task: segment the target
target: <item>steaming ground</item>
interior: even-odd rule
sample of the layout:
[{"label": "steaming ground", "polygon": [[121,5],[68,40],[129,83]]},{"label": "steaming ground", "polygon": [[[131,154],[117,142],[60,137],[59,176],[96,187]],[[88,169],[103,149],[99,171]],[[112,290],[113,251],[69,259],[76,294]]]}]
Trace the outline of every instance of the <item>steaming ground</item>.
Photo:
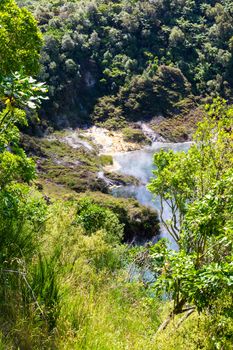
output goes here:
[{"label": "steaming ground", "polygon": [[[135,177],[140,180],[140,185],[136,186],[136,185],[125,186],[115,187],[112,188],[112,194],[116,196],[131,197],[135,198],[142,204],[156,209],[160,212],[161,208],[159,198],[154,198],[148,190],[147,191],[146,185],[149,181],[152,176],[152,172],[154,168],[153,163],[153,154],[158,151],[162,149],[171,149],[175,151],[187,151],[192,143],[190,142],[180,143],[176,143],[154,142],[151,146],[137,151],[114,154],[113,158],[117,168],[119,172],[125,175],[130,175]],[[161,224],[161,237],[168,238],[171,243],[171,247],[176,249],[175,243],[169,235],[165,228]],[[171,213],[169,207],[165,205],[163,218],[166,220],[170,220]]]},{"label": "steaming ground", "polygon": [[[57,139],[68,144],[74,148],[79,148],[83,147],[88,150],[92,150],[97,147],[99,154],[112,154],[114,163],[115,164],[105,167],[105,170],[110,171],[118,172],[124,175],[129,175],[139,179],[139,185],[135,185],[112,187],[112,195],[120,197],[132,197],[136,199],[142,204],[156,209],[160,211],[160,203],[158,198],[153,198],[151,194],[146,188],[146,186],[152,176],[153,166],[153,154],[162,149],[172,149],[175,151],[187,151],[190,146],[191,142],[177,143],[171,143],[165,142],[151,129],[145,123],[141,123],[140,126],[142,131],[153,140],[157,140],[150,146],[143,146],[139,144],[126,142],[123,140],[123,136],[121,132],[115,132],[95,126],[85,130],[81,129],[71,130],[67,130],[62,134],[48,136],[49,140]],[[161,224],[161,236],[170,239],[172,248],[176,248],[174,243],[165,228]],[[171,214],[168,207],[164,204],[164,212],[163,219],[168,220]],[[96,175],[100,178],[103,178],[107,183],[108,179],[104,175],[103,170]],[[106,185],[111,186],[111,181]]]}]

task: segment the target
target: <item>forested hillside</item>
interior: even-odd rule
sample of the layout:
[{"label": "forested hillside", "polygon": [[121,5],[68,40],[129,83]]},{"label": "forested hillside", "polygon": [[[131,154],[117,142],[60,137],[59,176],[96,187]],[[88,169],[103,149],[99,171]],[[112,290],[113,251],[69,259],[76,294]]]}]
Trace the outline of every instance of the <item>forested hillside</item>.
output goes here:
[{"label": "forested hillside", "polygon": [[27,5],[36,17],[44,37],[44,41],[41,57],[42,70],[38,78],[48,83],[50,100],[43,107],[46,119],[55,122],[58,126],[75,125],[81,122],[88,123],[90,114],[95,122],[107,122],[106,125],[113,128],[122,125],[124,119],[131,120],[148,119],[157,115],[170,116],[191,108],[203,97],[220,95],[228,99],[232,99],[233,79],[233,65],[232,61],[233,47],[233,4],[231,0],[214,1],[166,0],[145,1],[129,0],[114,1],[94,0],[82,1],[54,0],[48,1],[18,0],[19,5]]},{"label": "forested hillside", "polygon": [[[233,45],[232,1],[153,0],[149,1],[66,1],[0,0],[0,350],[231,350],[233,346],[233,149],[232,61]],[[164,129],[179,124],[179,128],[198,112],[199,123],[192,128],[192,142],[171,143],[160,137],[143,121],[153,118],[156,126],[163,115]],[[95,124],[92,128],[51,132],[47,125],[58,127],[91,123]],[[32,127],[42,123],[46,132],[43,136],[23,134],[30,122]],[[117,166],[126,169],[131,172],[116,172]]]}]

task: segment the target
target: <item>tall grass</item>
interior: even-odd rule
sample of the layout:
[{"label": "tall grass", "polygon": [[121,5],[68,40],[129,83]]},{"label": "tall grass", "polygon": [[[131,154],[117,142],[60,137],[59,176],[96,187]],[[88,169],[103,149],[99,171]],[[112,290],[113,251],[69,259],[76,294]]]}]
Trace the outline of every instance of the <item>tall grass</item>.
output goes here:
[{"label": "tall grass", "polygon": [[[0,306],[1,315],[0,320],[1,333],[0,340],[0,349],[41,350],[45,349],[60,350],[182,350],[195,350],[202,349],[207,350],[230,349],[233,325],[231,316],[226,320],[220,315],[218,320],[211,319],[211,315],[202,315],[194,314],[177,329],[176,327],[180,319],[176,318],[163,333],[156,334],[159,324],[169,314],[170,302],[162,302],[153,297],[153,293],[139,281],[130,282],[125,263],[127,248],[123,245],[111,245],[105,231],[102,229],[87,235],[84,228],[76,224],[76,203],[56,203],[50,206],[42,235],[36,237],[36,241],[31,252],[27,249],[28,254],[23,260],[22,256],[14,260],[14,268],[25,274],[1,271]],[[230,309],[230,300],[226,306]],[[33,237],[32,231],[28,237]]]},{"label": "tall grass", "polygon": [[[98,231],[90,236],[85,234],[82,228],[73,225],[75,217],[75,212],[72,207],[66,207],[57,205],[53,208],[54,212],[47,224],[48,233],[53,233],[50,238],[44,241],[44,250],[51,253],[58,244],[61,249],[61,254],[58,262],[59,266],[58,275],[59,285],[60,311],[56,326],[57,334],[55,344],[58,349],[125,349],[129,348],[141,349],[148,341],[148,349],[152,347],[148,335],[149,329],[152,335],[158,324],[158,319],[151,304],[151,300],[141,283],[129,283],[127,273],[122,262],[124,258],[125,246],[111,246],[104,231]],[[55,212],[57,220],[52,219]]]}]

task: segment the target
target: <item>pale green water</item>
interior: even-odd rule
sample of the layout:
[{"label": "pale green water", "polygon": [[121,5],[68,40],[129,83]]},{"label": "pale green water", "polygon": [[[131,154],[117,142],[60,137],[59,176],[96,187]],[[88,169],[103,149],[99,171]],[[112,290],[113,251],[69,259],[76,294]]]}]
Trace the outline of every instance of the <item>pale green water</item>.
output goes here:
[{"label": "pale green water", "polygon": [[[114,155],[114,161],[116,164],[119,172],[126,175],[132,175],[140,180],[140,184],[137,186],[133,185],[127,186],[114,187],[111,192],[116,196],[131,197],[136,198],[141,204],[157,209],[160,213],[160,206],[158,198],[153,198],[152,194],[147,190],[146,186],[150,179],[153,175],[152,172],[154,167],[153,164],[153,154],[158,151],[162,149],[172,149],[175,151],[187,151],[191,144],[190,142],[180,143],[172,143],[154,142],[151,146],[137,151],[121,153]],[[168,238],[171,243],[171,247],[175,249],[176,248],[175,244],[164,227],[161,224],[161,237]],[[163,218],[167,221],[170,217],[170,210],[166,205],[165,207]]]}]

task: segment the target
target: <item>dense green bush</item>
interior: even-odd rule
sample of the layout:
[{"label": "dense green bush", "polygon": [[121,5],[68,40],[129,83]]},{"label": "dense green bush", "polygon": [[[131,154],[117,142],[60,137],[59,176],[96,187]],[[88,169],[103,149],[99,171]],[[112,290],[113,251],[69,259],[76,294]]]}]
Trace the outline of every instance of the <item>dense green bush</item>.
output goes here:
[{"label": "dense green bush", "polygon": [[150,141],[140,129],[134,129],[127,127],[129,128],[126,128],[122,129],[123,137],[124,140],[129,142],[146,143],[150,143]]},{"label": "dense green bush", "polygon": [[[162,222],[166,227],[167,231],[176,243],[179,249],[175,251],[165,247],[164,242],[160,242],[151,249],[152,258],[157,276],[155,287],[157,291],[161,291],[163,296],[165,291],[174,300],[174,306],[170,316],[180,314],[188,310],[192,312],[196,310],[200,313],[209,312],[213,319],[222,319],[224,313],[232,328],[232,314],[229,310],[229,304],[225,304],[225,300],[232,302],[233,255],[232,244],[233,223],[232,219],[233,207],[233,189],[232,185],[233,173],[233,144],[232,140],[233,108],[220,99],[216,99],[213,104],[206,106],[207,114],[199,124],[194,138],[195,142],[187,152],[161,151],[154,155],[154,162],[156,169],[148,187],[155,196],[159,196],[163,214],[165,202],[171,208],[171,220],[165,220],[162,214]],[[225,328],[225,332],[219,323],[219,328],[223,338],[218,340],[220,344],[228,344],[229,328]],[[215,340],[219,337],[215,329]],[[219,308],[222,300],[223,309]]]},{"label": "dense green bush", "polygon": [[106,232],[107,242],[111,243],[116,242],[120,242],[123,236],[123,225],[119,221],[117,216],[110,210],[99,205],[95,203],[91,199],[85,198],[78,201],[77,216],[76,223],[82,226],[87,234],[92,234],[102,229]]},{"label": "dense green bush", "polygon": [[139,204],[135,199],[118,198],[105,194],[97,192],[93,193],[89,192],[84,194],[79,197],[84,198],[84,203],[87,199],[93,203],[94,203],[101,207],[106,208],[112,211],[118,217],[119,221],[124,227],[124,241],[129,242],[136,240],[136,241],[143,242],[159,234],[159,224],[158,213],[154,210]]}]

